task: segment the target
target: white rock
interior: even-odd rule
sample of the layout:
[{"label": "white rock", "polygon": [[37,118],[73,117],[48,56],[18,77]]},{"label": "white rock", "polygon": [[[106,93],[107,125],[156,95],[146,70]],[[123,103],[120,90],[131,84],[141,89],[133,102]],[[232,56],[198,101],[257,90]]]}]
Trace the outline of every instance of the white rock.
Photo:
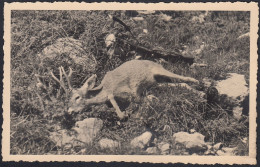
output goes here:
[{"label": "white rock", "polygon": [[156,96],[152,95],[147,95],[146,98],[151,102],[154,100],[160,101],[159,100]]},{"label": "white rock", "polygon": [[173,135],[173,140],[174,140],[176,144],[181,144],[185,146],[185,148],[193,152],[197,152],[204,151],[207,149],[207,146],[205,142],[204,141],[205,136],[202,135],[202,134],[195,132],[197,133],[190,134],[186,132],[178,132]]},{"label": "white rock", "polygon": [[207,150],[204,154],[205,155],[215,155],[215,152],[211,150]]},{"label": "white rock", "polygon": [[195,129],[191,129],[189,130],[191,134],[195,133],[197,131]]},{"label": "white rock", "polygon": [[243,34],[238,37],[238,39],[241,39],[246,37],[250,37],[250,32]]},{"label": "white rock", "polygon": [[111,139],[105,138],[104,138],[100,140],[99,143],[100,147],[103,149],[107,148],[112,149],[119,147],[120,147],[120,143]]},{"label": "white rock", "polygon": [[200,48],[197,49],[192,52],[193,54],[197,55],[201,54],[203,50],[204,50],[206,46],[204,42],[203,41],[201,46],[200,44]]},{"label": "white rock", "polygon": [[237,147],[233,148],[223,147],[222,149],[217,151],[217,155],[222,156],[235,156],[235,152],[234,152],[236,148]]},{"label": "white rock", "polygon": [[211,145],[207,145],[207,149],[209,150],[213,150],[213,146]]},{"label": "white rock", "polygon": [[245,136],[242,140],[243,143],[246,144],[248,140],[247,136],[246,138]]},{"label": "white rock", "polygon": [[157,147],[148,147],[146,150],[147,153],[150,154],[157,154],[158,152],[158,151]]},{"label": "white rock", "polygon": [[135,59],[137,60],[141,58],[143,56],[136,56]]},{"label": "white rock", "polygon": [[43,49],[42,54],[41,52],[40,56],[44,55],[46,57],[53,58],[57,56],[57,54],[68,53],[73,54],[71,55],[76,55],[80,53],[82,51],[84,51],[82,43],[80,41],[73,38],[68,37],[66,38],[60,38],[56,40],[54,44],[50,45]]},{"label": "white rock", "polygon": [[139,14],[143,14],[146,15],[155,13],[155,11],[153,10],[147,10],[143,11],[138,11]]},{"label": "white rock", "polygon": [[142,17],[133,17],[132,19],[136,21],[143,21],[145,19]]},{"label": "white rock", "polygon": [[211,80],[208,78],[203,78],[203,82],[205,86],[206,87],[210,87],[212,84],[212,80]]},{"label": "white rock", "polygon": [[50,139],[55,143],[57,144],[55,145],[61,147],[66,145],[70,143],[73,143],[73,141],[76,137],[76,134],[72,132],[68,131],[64,129],[59,131],[53,132],[50,133]]},{"label": "white rock", "polygon": [[87,149],[85,147],[83,150],[82,148],[79,152],[79,153],[84,154],[86,153]]},{"label": "white rock", "polygon": [[77,137],[77,141],[78,140],[85,143],[90,144],[100,131],[103,126],[103,121],[99,119],[95,118],[88,118],[81,121],[76,122],[76,127],[72,129],[74,129],[78,134]]},{"label": "white rock", "polygon": [[204,63],[193,63],[190,67],[190,68],[199,67],[207,67],[208,65]]},{"label": "white rock", "polygon": [[71,150],[73,145],[68,143],[69,144],[66,144],[63,148],[63,150]]},{"label": "white rock", "polygon": [[143,29],[143,32],[147,34],[148,32],[148,30],[147,29]]},{"label": "white rock", "polygon": [[116,40],[116,38],[114,34],[108,34],[105,38],[105,44],[107,48],[114,44]]},{"label": "white rock", "polygon": [[225,153],[234,154],[234,153],[237,148],[237,147],[230,148],[228,147],[223,147],[222,149]]},{"label": "white rock", "polygon": [[131,144],[132,147],[136,147],[143,148],[150,142],[152,135],[152,133],[147,131],[148,132],[146,132],[139,136],[133,139],[130,144]]},{"label": "white rock", "polygon": [[219,150],[215,153],[219,156],[225,156],[225,152],[221,151],[223,150]]},{"label": "white rock", "polygon": [[213,148],[215,150],[220,150],[223,146],[223,144],[222,143],[218,143],[214,145]]},{"label": "white rock", "polygon": [[165,155],[169,154],[170,150],[170,144],[168,143],[161,142],[163,143],[159,143],[158,146],[161,152],[161,154]]},{"label": "white rock", "polygon": [[183,155],[190,155],[189,152],[183,152]]},{"label": "white rock", "polygon": [[196,22],[203,23],[205,21],[205,17],[208,15],[208,11],[207,11],[203,14],[198,15],[200,16],[193,16],[191,20],[192,22]]},{"label": "white rock", "polygon": [[243,107],[242,109],[242,107],[236,106],[237,107],[233,108],[233,113],[234,119],[235,117],[238,121],[242,116]]},{"label": "white rock", "polygon": [[246,83],[244,75],[239,74],[235,73],[227,73],[229,74],[229,78],[228,78],[225,80],[224,80],[217,82],[216,89],[218,90],[219,94],[225,94],[230,97],[234,99],[235,101],[239,96],[241,100],[242,101],[248,94],[248,90],[247,83]]},{"label": "white rock", "polygon": [[96,66],[96,60],[92,59],[95,57],[89,57],[92,55],[87,55],[83,45],[82,41],[78,40],[75,39],[70,37],[65,37],[67,38],[60,38],[56,40],[53,44],[46,47],[43,50],[38,56],[39,57],[43,59],[49,58],[52,60],[53,60],[57,57],[61,56],[64,54],[68,54],[69,52],[69,57],[78,65],[84,65],[84,67],[90,71],[94,71]]},{"label": "white rock", "polygon": [[169,21],[173,18],[172,17],[165,14],[162,14],[161,13],[160,18],[165,21]]},{"label": "white rock", "polygon": [[103,121],[96,118],[87,118],[89,119],[84,119],[86,120],[76,122],[76,126],[78,127],[74,127],[72,130],[68,130],[64,129],[59,131],[53,132],[50,135],[50,139],[54,142],[55,142],[57,146],[62,147],[65,149],[66,148],[78,146],[83,146],[86,144],[90,144],[99,132],[101,129],[103,125]]}]

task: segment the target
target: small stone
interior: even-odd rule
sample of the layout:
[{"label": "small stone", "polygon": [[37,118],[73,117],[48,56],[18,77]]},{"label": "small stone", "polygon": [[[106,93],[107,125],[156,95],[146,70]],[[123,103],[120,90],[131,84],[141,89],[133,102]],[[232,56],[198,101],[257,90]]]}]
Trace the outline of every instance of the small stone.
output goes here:
[{"label": "small stone", "polygon": [[46,47],[42,50],[42,52],[37,55],[42,61],[46,59],[46,58],[50,59],[54,61],[59,58],[63,58],[61,57],[68,54],[72,61],[77,65],[87,67],[85,68],[89,70],[89,72],[93,72],[94,71],[96,67],[96,63],[91,55],[92,54],[85,54],[85,48],[82,41],[80,40],[75,39],[71,37],[66,37],[64,38],[60,38],[55,41],[54,42],[54,43]]},{"label": "small stone", "polygon": [[183,155],[190,155],[189,152],[183,152]]},{"label": "small stone", "polygon": [[145,19],[142,17],[133,17],[133,20],[138,21],[143,21]]},{"label": "small stone", "polygon": [[158,150],[157,147],[148,147],[146,150],[147,153],[150,154],[157,154]]},{"label": "small stone", "polygon": [[170,153],[170,144],[169,143],[161,142],[163,143],[159,143],[158,146],[161,152],[161,154],[166,155]]},{"label": "small stone", "polygon": [[78,146],[83,146],[86,144],[90,144],[96,136],[100,131],[103,125],[103,121],[99,119],[95,118],[88,118],[84,120],[76,122],[76,128],[75,126],[72,130],[68,130],[64,129],[59,131],[53,132],[50,135],[51,140],[55,142],[57,146],[62,147],[66,147],[66,149],[68,149],[73,146],[73,147]]},{"label": "small stone", "polygon": [[74,139],[76,138],[76,134],[74,133],[69,133],[72,132],[64,129],[63,130],[52,132],[50,134],[50,138],[55,144],[56,142],[56,146],[61,147],[62,147],[69,143],[73,143]]},{"label": "small stone", "polygon": [[150,14],[154,14],[155,12],[155,10],[147,10],[143,11],[138,11],[139,14],[149,15]]},{"label": "small stone", "polygon": [[219,156],[225,156],[225,153],[223,151],[219,150],[215,153]]},{"label": "small stone", "polygon": [[150,142],[152,135],[152,133],[147,131],[148,132],[145,132],[141,135],[133,139],[130,144],[132,145],[130,146],[136,147],[143,148]]},{"label": "small stone", "polygon": [[225,153],[227,156],[235,156],[235,151],[237,148],[236,147],[232,148],[227,147],[223,147],[222,149]]},{"label": "small stone", "polygon": [[116,38],[114,34],[108,34],[105,38],[105,44],[107,48],[114,44],[116,40]]},{"label": "small stone", "polygon": [[66,144],[63,148],[63,150],[71,150],[72,146],[72,144]]},{"label": "small stone", "polygon": [[243,143],[246,144],[248,140],[247,136],[246,138],[245,136],[242,140]]},{"label": "small stone", "polygon": [[228,77],[226,80],[219,81],[216,86],[217,91],[218,89],[219,94],[224,94],[230,97],[234,100],[240,99],[240,101],[243,101],[246,96],[247,96],[249,92],[248,91],[247,82],[246,84],[245,76],[240,74],[234,73],[228,73],[229,76]]},{"label": "small stone", "polygon": [[233,114],[234,118],[237,118],[235,119],[240,120],[242,116],[243,107],[242,109],[242,107],[238,107],[238,106],[233,109]]},{"label": "small stone", "polygon": [[137,60],[141,58],[141,56],[136,56],[135,59]]},{"label": "small stone", "polygon": [[100,147],[103,149],[107,148],[112,149],[119,147],[120,147],[120,143],[111,139],[104,138],[100,140],[99,143]]},{"label": "small stone", "polygon": [[176,144],[180,144],[184,145],[184,147],[188,150],[192,152],[199,152],[207,150],[207,146],[204,140],[204,138],[206,137],[199,133],[190,134],[186,132],[178,132],[173,135],[173,140],[174,140]]},{"label": "small stone", "polygon": [[220,150],[223,146],[223,144],[222,143],[218,143],[213,146],[214,150]]},{"label": "small stone", "polygon": [[213,146],[211,145],[207,145],[207,149],[209,150],[213,150]]},{"label": "small stone", "polygon": [[236,148],[233,148],[223,147],[222,150],[218,150],[217,153],[217,155],[222,156],[235,156],[235,153],[234,152]]},{"label": "small stone", "polygon": [[81,149],[79,153],[83,154],[86,153],[86,148],[82,149]]},{"label": "small stone", "polygon": [[190,133],[192,134],[196,132],[196,130],[194,129],[190,129]]},{"label": "small stone", "polygon": [[165,21],[169,21],[173,18],[172,17],[165,14],[162,14],[161,13],[160,18]]},{"label": "small stone", "polygon": [[103,121],[99,119],[95,118],[88,118],[81,121],[76,122],[76,126],[77,127],[73,128],[78,134],[76,138],[78,140],[87,144],[90,144],[100,131],[103,126]]},{"label": "small stone", "polygon": [[205,155],[215,155],[215,152],[211,150],[207,150],[204,154]]},{"label": "small stone", "polygon": [[210,87],[212,83],[212,81],[208,78],[203,78],[203,82],[205,87]]},{"label": "small stone", "polygon": [[238,37],[238,39],[247,38],[245,37],[250,37],[250,32],[243,34]]}]

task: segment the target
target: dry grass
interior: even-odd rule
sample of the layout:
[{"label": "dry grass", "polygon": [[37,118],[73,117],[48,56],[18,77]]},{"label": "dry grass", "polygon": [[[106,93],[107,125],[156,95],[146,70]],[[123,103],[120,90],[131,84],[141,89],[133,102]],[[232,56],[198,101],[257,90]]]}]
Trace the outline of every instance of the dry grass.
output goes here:
[{"label": "dry grass", "polygon": [[[169,15],[176,16],[170,22],[165,22],[154,16],[146,16],[147,24],[137,23],[125,16],[119,11],[12,11],[11,76],[11,154],[45,154],[49,153],[60,154],[80,154],[78,149],[66,151],[56,147],[49,139],[49,134],[58,126],[65,128],[70,128],[76,120],[80,120],[89,117],[98,117],[104,121],[104,127],[98,138],[107,137],[120,141],[124,147],[114,151],[101,150],[95,141],[92,146],[86,146],[86,150],[83,154],[145,154],[142,150],[138,150],[128,147],[130,139],[148,130],[152,132],[158,141],[171,141],[172,133],[193,129],[205,135],[207,141],[222,142],[227,146],[248,136],[248,120],[240,121],[235,120],[230,113],[234,105],[229,99],[223,96],[218,100],[210,104],[205,102],[195,94],[183,88],[158,88],[154,87],[146,91],[146,95],[153,94],[160,100],[151,102],[144,99],[140,102],[132,102],[127,109],[133,111],[128,120],[118,125],[116,116],[112,109],[104,105],[96,106],[72,119],[63,115],[67,105],[64,95],[57,97],[58,84],[48,78],[47,70],[55,70],[62,64],[65,68],[72,67],[75,71],[73,86],[78,87],[92,73],[82,67],[71,63],[67,54],[54,61],[50,60],[42,61],[37,55],[47,46],[53,44],[58,38],[71,37],[82,40],[86,54],[94,55],[98,63],[96,70],[99,83],[107,71],[111,70],[133,57],[124,58],[129,49],[125,46],[119,46],[124,49],[123,53],[109,60],[104,47],[104,36],[114,31],[121,32],[121,38],[134,42],[133,38],[122,29],[117,23],[114,28],[109,27],[107,14],[118,16],[132,28],[132,32],[143,46],[150,48],[161,47],[168,51],[181,49],[185,44],[192,50],[199,48],[203,41],[206,48],[194,59],[199,63],[208,63],[207,70],[198,68],[190,69],[188,65],[170,62],[163,64],[167,69],[178,74],[193,77],[200,80],[206,77],[215,80],[223,79],[229,71],[244,74],[249,81],[249,42],[248,38],[237,40],[239,36],[249,31],[249,12],[211,12],[205,19],[205,23],[191,23],[191,17],[204,12],[168,12]],[[37,92],[34,74],[40,74],[47,77],[43,82],[49,84],[50,88],[44,97],[51,96],[53,98],[46,103],[44,110],[41,106]],[[238,155],[248,155],[248,147],[240,144]],[[147,34],[140,35],[144,28],[148,30]],[[171,154],[179,154],[177,151]]]}]

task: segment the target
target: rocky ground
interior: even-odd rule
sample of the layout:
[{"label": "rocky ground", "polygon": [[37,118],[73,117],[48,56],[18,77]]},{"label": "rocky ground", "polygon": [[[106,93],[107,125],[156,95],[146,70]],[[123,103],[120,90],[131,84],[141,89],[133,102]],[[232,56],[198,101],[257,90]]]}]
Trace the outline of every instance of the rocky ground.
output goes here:
[{"label": "rocky ground", "polygon": [[[248,120],[249,108],[249,31],[250,16],[248,12],[162,11],[20,11],[12,11],[11,76],[11,154],[118,154],[193,155],[248,155],[249,124]],[[64,67],[65,71],[73,70],[72,81],[72,87],[78,88],[93,74],[97,74],[97,87],[107,72],[116,68],[125,62],[134,59],[147,59],[158,63],[168,70],[180,75],[192,77],[200,81],[200,85],[187,85],[173,88],[169,85],[165,87],[155,86],[145,91],[139,102],[134,100],[123,109],[130,113],[126,120],[119,120],[113,109],[105,104],[93,106],[72,117],[66,114],[70,94],[63,89],[52,76],[60,77],[59,67]],[[187,61],[176,60],[177,56],[185,57]],[[124,24],[117,22],[115,18],[120,19]]]}]

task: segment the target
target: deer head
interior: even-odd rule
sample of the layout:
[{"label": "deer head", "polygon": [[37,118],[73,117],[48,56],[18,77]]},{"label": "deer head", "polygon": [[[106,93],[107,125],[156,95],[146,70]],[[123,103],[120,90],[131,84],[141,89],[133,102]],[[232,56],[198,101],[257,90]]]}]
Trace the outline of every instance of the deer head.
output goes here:
[{"label": "deer head", "polygon": [[[68,111],[66,111],[70,114],[74,112],[76,113],[82,111],[89,104],[101,103],[105,101],[106,100],[102,100],[106,98],[102,98],[102,94],[99,94],[102,89],[101,85],[95,88],[94,88],[97,76],[96,74],[92,75],[91,77],[87,79],[83,86],[77,89],[72,88],[71,83],[71,77],[72,73],[73,73],[71,68],[69,68],[69,72],[67,75],[63,67],[59,67],[60,76],[59,80],[51,71],[51,75],[53,79],[59,83],[61,88],[64,89],[65,93],[66,93],[66,97],[70,99],[68,105]],[[64,79],[63,81],[63,75],[66,79],[68,84],[65,84]],[[96,95],[98,94],[99,95],[92,99],[93,95]],[[68,85],[68,88],[65,86]]]},{"label": "deer head", "polygon": [[85,108],[86,106],[87,101],[86,98],[88,96],[88,92],[93,89],[94,86],[96,81],[97,76],[95,74],[88,78],[81,88],[77,89],[73,89],[72,92],[69,103],[69,106],[68,113],[72,114],[70,113],[74,112],[79,112]]}]

